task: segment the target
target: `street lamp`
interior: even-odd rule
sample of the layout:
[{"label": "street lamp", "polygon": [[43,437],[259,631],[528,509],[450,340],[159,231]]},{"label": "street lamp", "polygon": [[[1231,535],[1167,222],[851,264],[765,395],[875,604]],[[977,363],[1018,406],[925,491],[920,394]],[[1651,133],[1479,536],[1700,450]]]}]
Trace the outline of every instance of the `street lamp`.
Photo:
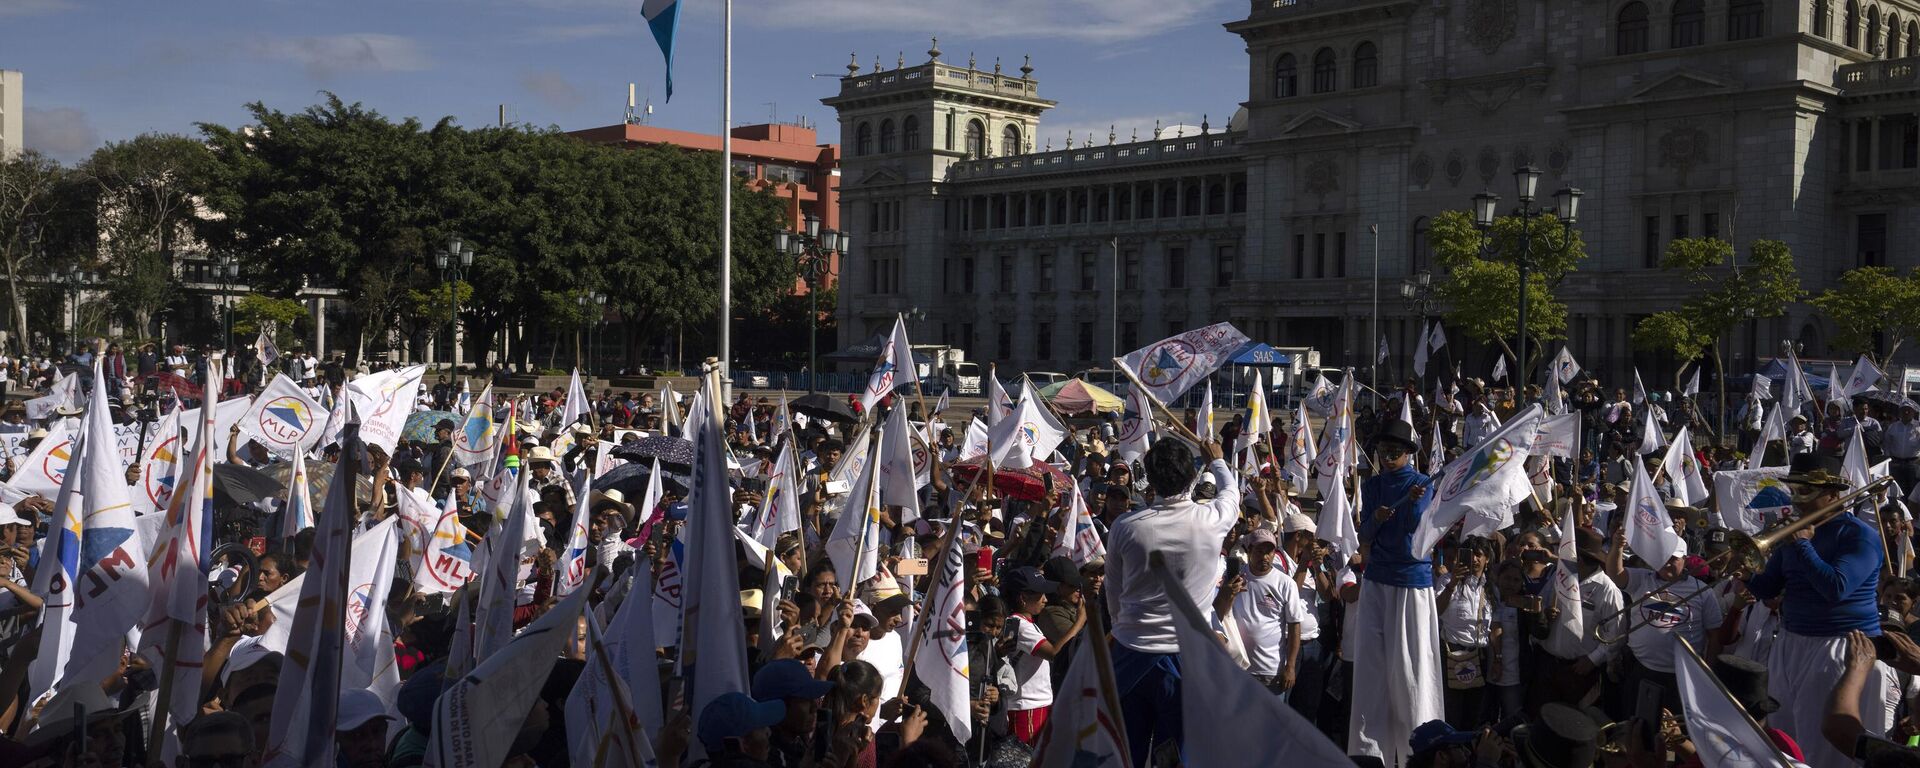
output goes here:
[{"label": "street lamp", "polygon": [[[1520,370],[1519,379],[1524,381],[1526,376],[1528,336],[1527,332],[1528,282],[1533,254],[1531,232],[1534,218],[1554,215],[1563,226],[1560,241],[1546,244],[1553,255],[1564,255],[1570,250],[1583,192],[1576,188],[1566,187],[1554,192],[1555,206],[1541,207],[1534,205],[1542,172],[1531,164],[1515,169],[1514,177],[1519,205],[1507,215],[1520,220],[1519,253],[1513,255],[1519,278],[1516,361]],[[1489,259],[1498,251],[1492,232],[1500,198],[1488,191],[1473,196],[1473,222],[1483,235],[1482,251]]]},{"label": "street lamp", "polygon": [[577,304],[581,307],[583,312],[590,320],[587,327],[587,351],[581,366],[590,377],[592,370],[594,332],[604,316],[605,306],[607,298],[605,294],[595,290],[576,297]]},{"label": "street lamp", "polygon": [[239,271],[239,262],[232,255],[222,255],[213,266],[215,278],[221,286],[223,313],[223,325],[224,341],[223,350],[230,354],[232,349],[232,335],[234,304],[233,295]]},{"label": "street lamp", "polygon": [[[1431,272],[1423,270],[1402,281],[1399,290],[1401,296],[1408,304],[1420,321],[1423,329],[1427,327],[1428,320],[1437,301],[1433,296]],[[1415,342],[1422,343],[1423,339]]]},{"label": "street lamp", "polygon": [[822,276],[831,275],[832,254],[845,254],[850,248],[850,236],[830,228],[822,229],[820,217],[809,213],[798,231],[779,231],[775,233],[774,249],[795,258],[808,287],[810,304],[809,319],[809,356],[807,386],[810,393],[815,391],[817,374],[817,330],[818,314],[817,301]]},{"label": "street lamp", "polygon": [[448,287],[451,311],[449,321],[449,345],[451,349],[451,367],[456,375],[461,362],[461,347],[458,335],[458,314],[459,306],[456,284],[463,279],[466,270],[471,267],[475,257],[475,252],[471,245],[464,243],[459,235],[449,236],[446,249],[434,254],[435,263]]}]

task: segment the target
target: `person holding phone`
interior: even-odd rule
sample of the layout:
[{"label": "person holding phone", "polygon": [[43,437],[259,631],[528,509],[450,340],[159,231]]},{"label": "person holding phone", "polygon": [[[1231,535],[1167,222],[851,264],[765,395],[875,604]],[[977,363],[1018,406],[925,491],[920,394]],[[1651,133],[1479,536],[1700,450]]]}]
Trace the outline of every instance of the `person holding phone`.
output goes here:
[{"label": "person holding phone", "polygon": [[[1420,448],[1411,424],[1396,419],[1385,421],[1376,433],[1376,455],[1381,471],[1361,483],[1359,540],[1365,556],[1364,588],[1360,590],[1352,649],[1354,665],[1354,692],[1347,744],[1349,754],[1378,756],[1389,765],[1402,764],[1410,757],[1410,733],[1420,724],[1444,717],[1442,678],[1432,556],[1415,557],[1412,542],[1430,503],[1430,477],[1414,469],[1411,456]],[[1378,691],[1397,691],[1400,695],[1371,695]]]}]

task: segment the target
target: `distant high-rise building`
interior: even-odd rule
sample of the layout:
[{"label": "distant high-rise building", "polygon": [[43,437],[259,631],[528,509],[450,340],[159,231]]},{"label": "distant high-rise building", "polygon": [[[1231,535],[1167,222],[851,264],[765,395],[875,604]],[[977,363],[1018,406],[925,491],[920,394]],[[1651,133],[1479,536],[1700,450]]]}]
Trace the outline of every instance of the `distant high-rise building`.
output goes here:
[{"label": "distant high-rise building", "polygon": [[20,71],[0,69],[0,158],[13,156],[24,148],[23,116],[24,112],[23,91],[24,74]]}]

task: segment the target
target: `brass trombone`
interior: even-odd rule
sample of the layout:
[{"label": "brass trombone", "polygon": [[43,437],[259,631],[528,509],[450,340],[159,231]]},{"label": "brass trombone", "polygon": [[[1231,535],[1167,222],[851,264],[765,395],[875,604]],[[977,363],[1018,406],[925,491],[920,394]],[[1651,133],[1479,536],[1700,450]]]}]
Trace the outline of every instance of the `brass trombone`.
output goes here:
[{"label": "brass trombone", "polygon": [[[1859,499],[1880,491],[1893,482],[1892,477],[1883,477],[1844,495],[1829,505],[1768,529],[1756,536],[1737,531],[1727,531],[1728,549],[1707,560],[1708,565],[1716,570],[1744,570],[1751,574],[1764,570],[1767,558],[1773,549],[1799,531],[1822,524],[1845,512]],[[1658,585],[1646,594],[1625,603],[1619,611],[1601,620],[1601,627],[1621,616],[1629,614],[1635,607],[1687,577],[1683,574]],[[1596,627],[1596,638],[1609,643],[1625,638],[1640,627],[1649,623],[1651,618],[1631,623],[1616,636],[1606,637]],[[1714,587],[1708,584],[1680,598],[1679,602],[1684,603]]]}]

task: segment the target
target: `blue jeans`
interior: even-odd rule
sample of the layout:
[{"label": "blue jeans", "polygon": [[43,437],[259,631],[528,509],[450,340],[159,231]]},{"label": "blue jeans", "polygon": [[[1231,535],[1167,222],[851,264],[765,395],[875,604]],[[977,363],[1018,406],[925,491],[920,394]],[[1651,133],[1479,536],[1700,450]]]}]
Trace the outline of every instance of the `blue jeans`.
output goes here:
[{"label": "blue jeans", "polygon": [[1133,766],[1147,766],[1156,741],[1171,741],[1179,746],[1182,736],[1181,674],[1178,654],[1158,654],[1136,651],[1114,643],[1112,658]]}]

